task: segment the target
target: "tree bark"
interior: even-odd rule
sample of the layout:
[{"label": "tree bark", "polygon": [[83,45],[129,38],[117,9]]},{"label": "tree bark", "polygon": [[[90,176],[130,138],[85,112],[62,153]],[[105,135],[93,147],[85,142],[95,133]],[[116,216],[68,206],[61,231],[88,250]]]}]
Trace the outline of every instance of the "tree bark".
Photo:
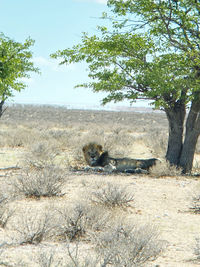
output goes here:
[{"label": "tree bark", "polygon": [[186,124],[186,128],[185,139],[183,145],[182,151],[180,157],[179,166],[183,168],[183,173],[190,173],[192,169],[193,162],[196,145],[200,131],[200,101],[197,101],[192,103],[188,116]]},{"label": "tree bark", "polygon": [[0,118],[2,116],[4,112],[3,107],[3,106],[5,102],[3,99],[1,102],[0,100]]},{"label": "tree bark", "polygon": [[178,165],[179,163],[180,156],[182,151],[183,139],[184,122],[186,111],[185,104],[177,103],[175,103],[174,107],[169,109],[166,108],[165,111],[168,119],[169,125],[169,129],[168,146],[166,155],[166,159],[173,165]]},{"label": "tree bark", "polygon": [[185,137],[185,138],[181,154],[179,164],[178,164],[182,169],[184,174],[185,173],[190,173],[192,169],[194,156],[196,145],[198,138],[198,136],[200,135],[195,132],[188,132],[188,133]]}]

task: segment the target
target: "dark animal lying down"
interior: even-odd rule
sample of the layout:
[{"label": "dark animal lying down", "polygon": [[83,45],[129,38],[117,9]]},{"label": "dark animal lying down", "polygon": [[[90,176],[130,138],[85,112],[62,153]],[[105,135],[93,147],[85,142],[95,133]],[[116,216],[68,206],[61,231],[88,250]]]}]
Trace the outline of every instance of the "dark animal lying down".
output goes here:
[{"label": "dark animal lying down", "polygon": [[116,158],[110,157],[107,151],[103,151],[102,146],[96,143],[89,143],[82,148],[86,162],[92,167],[104,167],[108,169],[110,171],[125,172],[132,173],[148,173],[149,168],[156,164],[159,160],[155,158],[146,159],[142,159],[120,158]]},{"label": "dark animal lying down", "polygon": [[116,169],[117,170],[115,171],[132,173],[137,172],[142,172],[141,169],[144,170],[148,171],[153,165],[155,165],[158,160],[159,159],[154,158],[146,159],[140,159],[122,158],[117,158],[109,157],[109,155],[107,151],[104,151],[100,156],[98,160],[98,166],[104,167],[108,165],[111,165],[115,167]]}]

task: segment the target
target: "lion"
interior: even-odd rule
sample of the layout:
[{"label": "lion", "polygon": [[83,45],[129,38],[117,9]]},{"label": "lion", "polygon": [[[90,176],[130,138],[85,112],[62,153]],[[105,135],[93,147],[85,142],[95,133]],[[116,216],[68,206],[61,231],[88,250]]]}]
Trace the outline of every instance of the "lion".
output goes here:
[{"label": "lion", "polygon": [[114,158],[109,156],[108,151],[103,151],[103,147],[99,144],[95,143],[90,143],[82,147],[85,159],[89,166],[94,167],[103,167],[112,166],[112,170],[117,172],[121,172],[134,173],[134,172],[141,173],[148,173],[149,169],[156,164],[159,160],[155,158],[146,159],[142,159],[120,158]]},{"label": "lion", "polygon": [[93,167],[98,166],[99,166],[103,167],[101,163],[99,161],[101,154],[102,156],[103,150],[102,146],[96,143],[90,143],[86,145],[82,148],[83,154],[84,152],[84,157],[88,165]]}]

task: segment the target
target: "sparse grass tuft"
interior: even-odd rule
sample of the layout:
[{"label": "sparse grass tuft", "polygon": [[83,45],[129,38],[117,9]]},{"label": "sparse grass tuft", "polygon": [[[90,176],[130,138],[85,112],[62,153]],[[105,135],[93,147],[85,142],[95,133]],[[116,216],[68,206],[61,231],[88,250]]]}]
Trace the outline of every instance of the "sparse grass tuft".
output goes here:
[{"label": "sparse grass tuft", "polygon": [[118,185],[114,185],[108,182],[109,183],[103,184],[104,183],[97,184],[96,188],[91,194],[91,201],[94,202],[94,203],[113,208],[116,207],[127,207],[130,203],[131,202],[135,201],[134,200],[133,194],[132,194],[128,192],[126,187],[121,187]]},{"label": "sparse grass tuft", "polygon": [[93,206],[83,202],[84,203],[79,203],[74,205],[74,206],[61,209],[58,210],[59,215],[58,234],[58,235],[61,239],[72,241],[82,239],[80,238],[90,239],[90,231],[94,232],[97,231],[102,231],[105,227],[111,217],[109,212],[103,209],[96,206]]},{"label": "sparse grass tuft", "polygon": [[199,261],[200,261],[200,238],[196,238],[195,241],[196,239],[196,245],[194,249],[194,253],[196,256],[196,260]]},{"label": "sparse grass tuft", "polygon": [[6,196],[1,192],[0,195],[0,227],[5,228],[6,225],[13,215],[15,211],[9,207],[9,198]]},{"label": "sparse grass tuft", "polygon": [[156,177],[169,176],[181,176],[182,174],[182,169],[172,165],[167,161],[162,161],[164,162],[158,162],[151,168],[150,169],[150,173],[151,175]]},{"label": "sparse grass tuft", "polygon": [[158,235],[155,229],[149,226],[138,227],[124,224],[120,224],[113,227],[113,226],[103,232],[99,233],[94,237],[94,241],[96,248],[97,254],[101,256],[104,260],[104,266],[128,267],[139,266],[144,266],[145,263],[155,260],[161,252],[163,247],[162,242],[158,240]]},{"label": "sparse grass tuft", "polygon": [[21,245],[30,244],[38,244],[45,240],[54,226],[52,222],[52,214],[49,213],[51,212],[45,211],[47,212],[35,210],[34,211],[32,207],[29,211],[26,211],[18,217],[18,221],[17,228],[13,227],[14,229],[18,234],[17,242]]},{"label": "sparse grass tuft", "polygon": [[74,245],[72,248],[72,244],[67,244],[67,251],[69,258],[69,259],[65,265],[63,266],[68,267],[105,267],[108,265],[104,265],[100,258],[97,256],[93,256],[90,254],[86,256],[85,257],[81,256],[81,252],[79,248],[79,244],[77,241],[74,248]]},{"label": "sparse grass tuft", "polygon": [[47,141],[40,141],[42,142],[33,143],[35,144],[31,145],[31,149],[29,153],[26,156],[25,162],[27,166],[32,168],[39,169],[45,168],[46,166],[51,165],[52,165],[55,159],[55,158],[59,153],[59,151],[55,143]]},{"label": "sparse grass tuft", "polygon": [[40,267],[55,267],[53,266],[59,267],[63,266],[64,267],[63,260],[58,258],[55,252],[56,251],[50,250],[51,251],[44,250],[39,252],[36,259],[34,259]]},{"label": "sparse grass tuft", "polygon": [[65,238],[65,239],[69,239],[69,241],[74,241],[72,240],[78,239],[84,236],[86,232],[86,229],[87,219],[85,215],[87,214],[85,206],[81,205],[76,205],[72,210],[68,209],[60,210],[59,212],[61,216],[61,222],[59,226],[59,235]]},{"label": "sparse grass tuft", "polygon": [[62,187],[64,183],[64,174],[63,170],[55,166],[51,165],[39,170],[28,171],[22,174],[13,182],[13,185],[15,189],[16,193],[20,193],[26,196],[27,197],[34,197],[38,198],[43,197],[48,197],[61,196],[63,195],[62,191]]},{"label": "sparse grass tuft", "polygon": [[197,194],[197,195],[193,197],[193,199],[190,209],[191,211],[197,214],[200,214],[200,194]]},{"label": "sparse grass tuft", "polygon": [[151,132],[150,130],[146,140],[149,147],[153,150],[153,154],[157,157],[159,158],[163,158],[165,156],[167,145],[167,133],[166,131],[162,132],[161,133],[159,129],[153,129]]}]

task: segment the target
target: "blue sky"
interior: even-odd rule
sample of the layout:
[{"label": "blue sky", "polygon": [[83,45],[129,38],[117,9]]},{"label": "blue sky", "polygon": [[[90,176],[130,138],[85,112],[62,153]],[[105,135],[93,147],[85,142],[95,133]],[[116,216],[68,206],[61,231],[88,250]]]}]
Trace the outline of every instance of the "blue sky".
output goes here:
[{"label": "blue sky", "polygon": [[[75,85],[88,80],[86,68],[86,64],[74,64],[67,66],[59,66],[57,60],[50,59],[49,55],[60,49],[62,50],[80,42],[81,38],[82,32],[87,32],[91,34],[97,33],[96,26],[102,23],[100,18],[103,11],[108,11],[105,0],[0,0],[1,17],[0,18],[0,29],[5,35],[17,41],[23,42],[29,36],[36,41],[32,49],[33,53],[33,60],[36,66],[40,67],[41,75],[36,74],[32,74],[30,79],[26,82],[28,87],[20,93],[16,93],[11,102],[18,103],[47,104],[53,104],[79,106],[86,106],[99,105],[104,93],[95,94],[89,89],[80,88],[74,89]],[[126,103],[120,103],[119,105],[128,104]]]}]

